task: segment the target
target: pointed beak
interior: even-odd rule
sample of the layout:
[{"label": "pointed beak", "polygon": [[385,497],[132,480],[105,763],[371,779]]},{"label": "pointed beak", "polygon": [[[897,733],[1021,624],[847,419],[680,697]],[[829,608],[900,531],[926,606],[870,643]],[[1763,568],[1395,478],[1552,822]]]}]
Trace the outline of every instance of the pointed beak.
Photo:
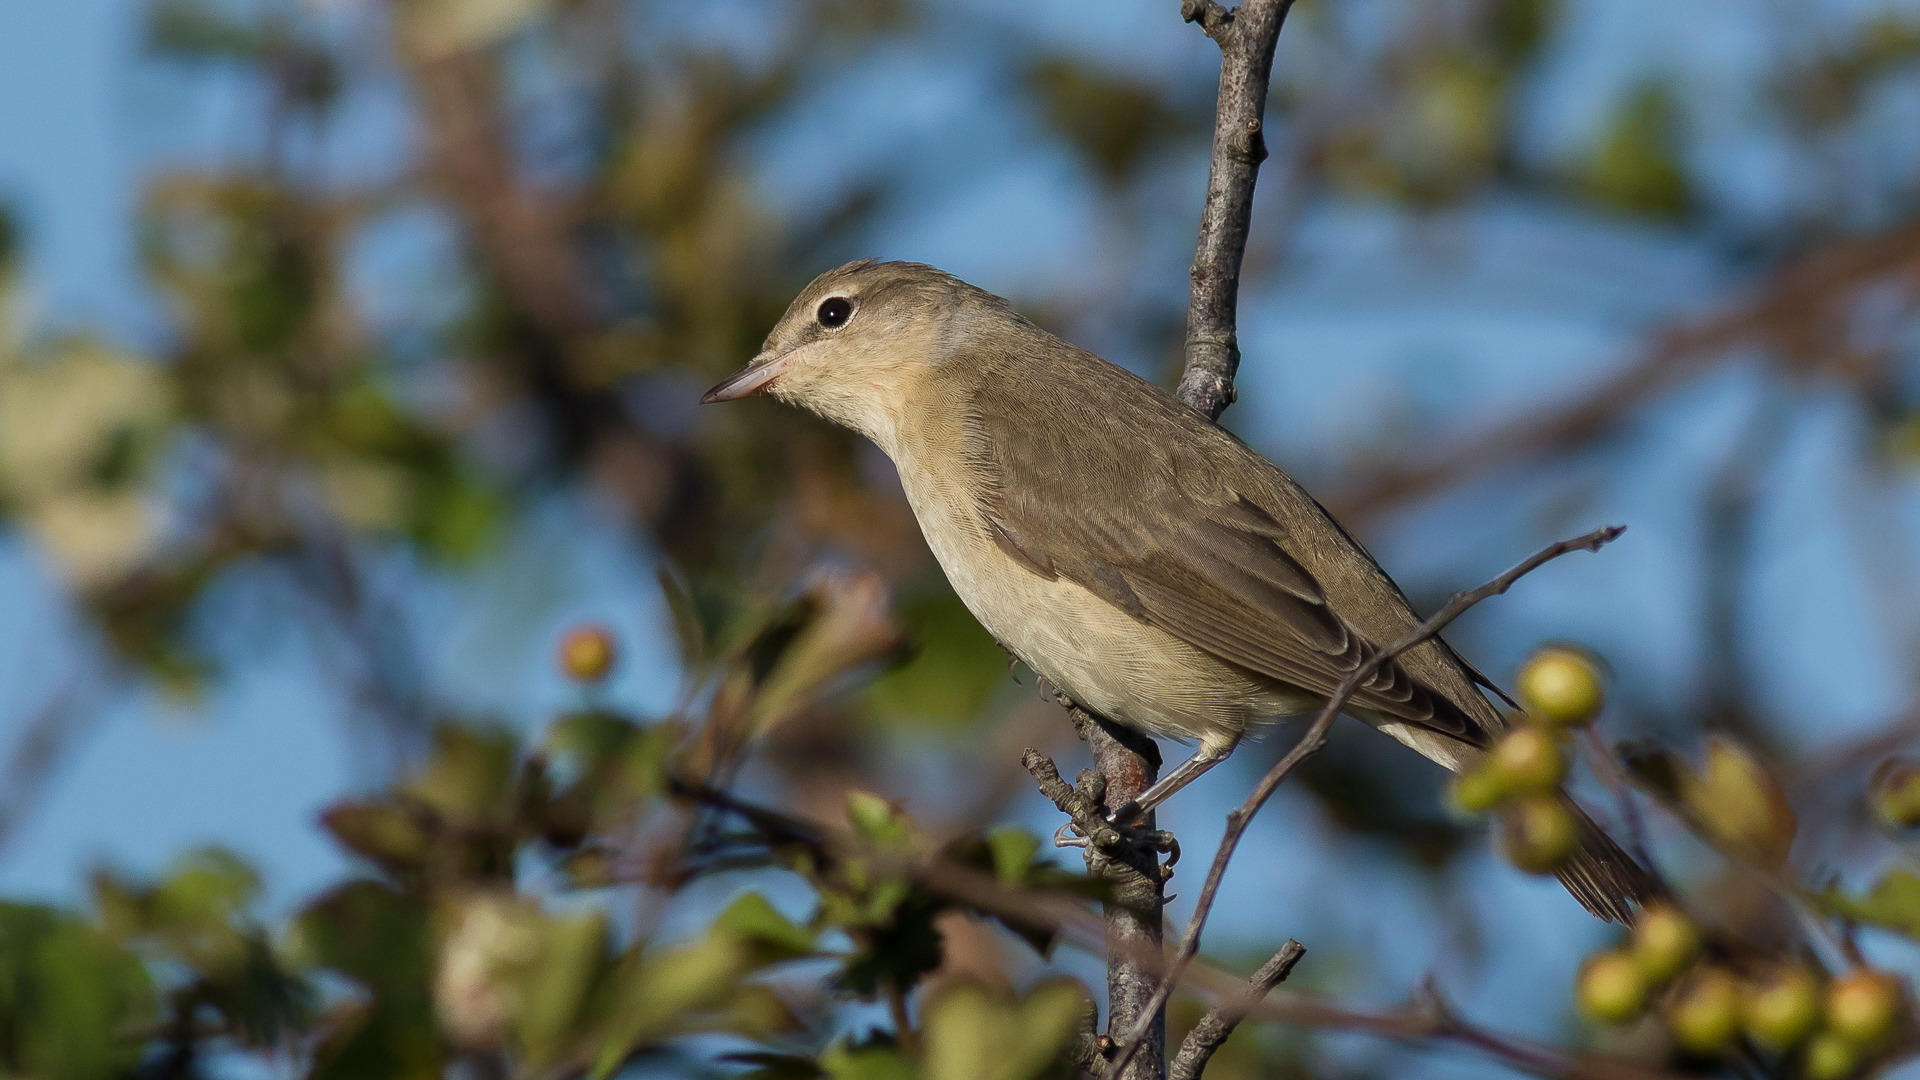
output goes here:
[{"label": "pointed beak", "polygon": [[707,391],[700,400],[701,405],[729,401],[751,396],[764,391],[773,380],[784,371],[791,353],[778,355],[765,351],[752,359],[746,367]]}]

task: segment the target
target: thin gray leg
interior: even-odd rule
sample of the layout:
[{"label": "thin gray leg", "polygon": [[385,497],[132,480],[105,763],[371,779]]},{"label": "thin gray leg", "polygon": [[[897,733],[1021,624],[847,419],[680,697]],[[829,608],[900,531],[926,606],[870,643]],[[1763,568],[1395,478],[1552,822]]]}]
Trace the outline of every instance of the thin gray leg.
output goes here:
[{"label": "thin gray leg", "polygon": [[1151,786],[1134,800],[1117,809],[1110,820],[1114,825],[1126,825],[1144,816],[1188,784],[1229,756],[1237,745],[1237,741],[1233,744],[1218,750],[1201,749]]}]

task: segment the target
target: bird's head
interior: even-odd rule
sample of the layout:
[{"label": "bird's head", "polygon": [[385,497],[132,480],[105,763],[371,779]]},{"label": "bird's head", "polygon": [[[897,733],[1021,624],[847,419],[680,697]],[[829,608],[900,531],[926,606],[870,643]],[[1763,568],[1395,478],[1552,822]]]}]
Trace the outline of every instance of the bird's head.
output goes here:
[{"label": "bird's head", "polygon": [[747,367],[706,392],[701,403],[730,401],[764,392],[860,432],[892,453],[895,433],[910,401],[926,384],[925,378],[985,336],[1029,326],[999,299],[928,265],[865,259],[821,274],[798,295]]}]

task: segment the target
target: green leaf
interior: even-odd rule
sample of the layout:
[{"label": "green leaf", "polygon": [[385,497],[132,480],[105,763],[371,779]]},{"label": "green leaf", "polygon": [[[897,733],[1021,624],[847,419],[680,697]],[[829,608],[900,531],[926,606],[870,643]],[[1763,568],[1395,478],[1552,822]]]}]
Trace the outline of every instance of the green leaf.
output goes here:
[{"label": "green leaf", "polygon": [[865,838],[884,850],[897,849],[910,843],[911,833],[906,815],[898,810],[887,800],[878,795],[862,791],[851,791],[847,797],[847,817],[853,828]]},{"label": "green leaf", "polygon": [[812,933],[790,921],[778,911],[759,893],[749,891],[736,899],[714,922],[715,929],[729,932],[754,945],[754,965],[759,966],[810,955],[815,951]]},{"label": "green leaf", "polygon": [[1850,897],[1836,887],[1816,895],[1815,899],[1825,908],[1836,915],[1857,922],[1891,929],[1920,941],[1920,877],[1909,871],[1895,869],[1885,873],[1866,896],[1858,898]]},{"label": "green leaf", "polygon": [[843,1043],[837,1043],[821,1056],[820,1065],[832,1080],[919,1080],[919,1074],[910,1061],[893,1048],[881,1046],[850,1047]]},{"label": "green leaf", "polygon": [[156,1017],[155,993],[144,965],[131,952],[74,917],[47,906],[0,902],[0,1032],[0,1074],[92,1080],[129,1075],[143,1056],[143,1045],[126,1034],[150,1025]]},{"label": "green leaf", "polygon": [[367,1077],[423,1078],[440,1075],[446,1061],[433,1008],[434,935],[428,913],[418,899],[375,881],[356,881],[337,887],[307,907],[296,920],[294,932],[298,952],[315,964],[338,972],[365,986],[372,999],[356,1023],[339,1026],[319,1047],[309,1080],[360,1080]]},{"label": "green leaf", "polygon": [[337,802],[322,813],[321,823],[343,846],[388,870],[413,870],[420,867],[428,855],[431,838],[414,811],[387,799]]},{"label": "green leaf", "polygon": [[1025,883],[1040,847],[1040,840],[1028,831],[1014,827],[1001,827],[987,834],[987,843],[993,859],[994,871],[1003,885],[1012,888]]},{"label": "green leaf", "polygon": [[716,931],[696,943],[653,954],[629,954],[610,980],[611,1000],[603,1015],[609,1016],[591,1074],[597,1080],[613,1075],[633,1052],[675,1031],[685,1014],[723,1007],[751,961],[750,946],[728,931]]},{"label": "green leaf", "polygon": [[947,989],[927,1004],[924,1014],[927,1080],[1034,1080],[1056,1062],[1072,1034],[1088,994],[1073,980],[1059,979],[1040,983],[1018,1002],[1004,1002],[977,984],[963,983]]},{"label": "green leaf", "polygon": [[542,920],[538,955],[517,980],[515,1031],[529,1063],[538,1069],[557,1062],[571,1046],[585,1004],[606,967],[608,938],[606,917],[598,912],[588,912],[574,917]]},{"label": "green leaf", "polygon": [[1005,654],[954,593],[944,590],[902,603],[897,616],[914,648],[909,658],[876,677],[865,698],[868,713],[877,720],[914,722],[955,727],[978,719],[997,691],[1010,685]]},{"label": "green leaf", "polygon": [[451,724],[444,724],[435,729],[435,751],[424,769],[401,787],[403,791],[457,824],[500,824],[508,820],[514,809],[511,793],[517,753],[513,735],[502,731],[482,732]]}]

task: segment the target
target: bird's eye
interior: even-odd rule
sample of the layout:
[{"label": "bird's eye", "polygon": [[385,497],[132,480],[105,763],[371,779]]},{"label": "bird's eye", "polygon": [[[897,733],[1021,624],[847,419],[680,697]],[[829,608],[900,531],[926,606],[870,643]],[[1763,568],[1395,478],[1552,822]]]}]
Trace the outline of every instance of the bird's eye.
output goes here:
[{"label": "bird's eye", "polygon": [[823,327],[834,329],[842,326],[850,319],[853,309],[851,304],[846,298],[835,296],[824,300],[817,310],[817,320]]}]

